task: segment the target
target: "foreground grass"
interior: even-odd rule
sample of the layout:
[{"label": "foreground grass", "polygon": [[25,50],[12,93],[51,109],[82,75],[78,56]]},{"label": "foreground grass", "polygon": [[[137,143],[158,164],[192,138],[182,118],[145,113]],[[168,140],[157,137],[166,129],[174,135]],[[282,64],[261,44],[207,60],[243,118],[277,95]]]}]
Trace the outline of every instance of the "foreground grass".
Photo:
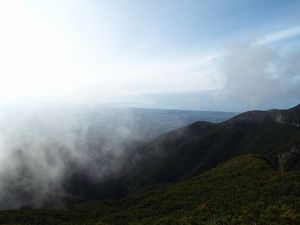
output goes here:
[{"label": "foreground grass", "polygon": [[53,224],[69,225],[73,224],[98,225],[110,224],[115,225],[158,225],[171,224],[191,225],[202,224],[255,225],[271,224],[294,225],[300,224],[300,172],[294,171],[287,173],[281,173],[272,169],[263,159],[249,155],[234,158],[217,167],[189,180],[181,183],[166,185],[151,191],[132,195],[120,200],[112,201],[98,201],[82,203],[72,203],[60,208],[28,210],[13,210],[0,212],[0,224],[48,225]]}]

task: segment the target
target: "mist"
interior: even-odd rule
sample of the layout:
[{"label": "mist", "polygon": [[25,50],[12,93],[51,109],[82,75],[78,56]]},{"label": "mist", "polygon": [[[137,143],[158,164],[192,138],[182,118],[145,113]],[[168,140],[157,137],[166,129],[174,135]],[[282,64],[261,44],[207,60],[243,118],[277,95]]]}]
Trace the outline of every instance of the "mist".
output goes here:
[{"label": "mist", "polygon": [[153,139],[166,132],[200,120],[219,122],[235,115],[231,113],[149,109],[111,107],[95,104],[12,104],[0,107],[0,209],[36,208],[60,204],[69,200],[114,198],[123,196],[128,192],[121,181],[122,176],[126,174],[140,159],[144,157],[140,150]]},{"label": "mist", "polygon": [[0,208],[39,207],[52,202],[57,202],[71,194],[66,192],[65,182],[76,173],[82,173],[97,182],[109,177],[114,177],[122,167],[126,147],[134,142],[142,141],[145,137],[139,132],[129,111],[125,109],[100,108],[96,109],[86,107],[48,106],[41,107],[35,106],[2,108],[0,122],[1,126],[0,139],[0,146],[1,150],[0,161]]}]

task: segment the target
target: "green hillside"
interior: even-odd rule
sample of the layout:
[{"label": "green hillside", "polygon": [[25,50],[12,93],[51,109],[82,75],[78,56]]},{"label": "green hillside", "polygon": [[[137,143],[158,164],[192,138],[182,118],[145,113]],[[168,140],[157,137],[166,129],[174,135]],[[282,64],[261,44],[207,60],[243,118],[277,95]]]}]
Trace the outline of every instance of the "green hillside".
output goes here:
[{"label": "green hillside", "polygon": [[[204,122],[197,122],[183,128],[168,133],[159,137],[146,146],[142,151],[143,155],[152,154],[146,157],[135,166],[131,175],[127,177],[129,185],[134,191],[136,188],[154,184],[168,182],[174,182],[195,176],[224,162],[233,157],[244,154],[259,154],[274,160],[274,165],[279,164],[275,161],[280,153],[289,152],[295,147],[300,145],[300,105],[287,110],[251,111],[239,115],[225,122],[216,124]],[[299,162],[300,157],[297,155],[297,162]]]},{"label": "green hillside", "polygon": [[110,224],[114,225],[137,224],[180,224],[184,225],[193,224],[228,224],[232,225],[239,224],[291,224],[295,225],[300,224],[300,172],[294,171],[283,173],[273,169],[265,160],[257,156],[245,155],[231,160],[198,176],[181,183],[160,187],[155,190],[132,195],[120,200],[96,202],[73,203],[53,209],[2,211],[0,217],[1,224],[85,224]]}]

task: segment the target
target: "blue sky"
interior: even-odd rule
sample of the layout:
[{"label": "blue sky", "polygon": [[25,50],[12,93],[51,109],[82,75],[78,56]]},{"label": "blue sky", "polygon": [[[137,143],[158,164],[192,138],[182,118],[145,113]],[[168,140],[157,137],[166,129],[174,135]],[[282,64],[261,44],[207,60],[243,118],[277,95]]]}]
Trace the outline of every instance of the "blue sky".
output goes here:
[{"label": "blue sky", "polygon": [[0,2],[0,27],[1,31],[0,44],[0,104],[15,102],[49,102],[107,104],[146,107],[187,109],[241,111],[255,108],[288,107],[300,102],[300,69],[298,65],[300,58],[300,1],[276,0],[254,1],[236,0],[187,1],[172,0],[161,1],[113,0],[109,1],[83,0],[49,1],[14,0]]}]

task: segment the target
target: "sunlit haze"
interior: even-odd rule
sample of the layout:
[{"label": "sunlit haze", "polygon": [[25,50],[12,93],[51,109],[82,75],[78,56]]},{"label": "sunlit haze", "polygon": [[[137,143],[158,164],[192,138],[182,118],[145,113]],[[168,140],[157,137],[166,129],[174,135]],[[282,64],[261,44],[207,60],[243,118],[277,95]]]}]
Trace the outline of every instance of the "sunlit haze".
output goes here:
[{"label": "sunlit haze", "polygon": [[290,106],[300,101],[300,69],[299,65],[300,55],[300,1],[216,1],[116,1],[78,1],[57,1],[8,0],[0,2],[0,104],[32,102],[47,103],[93,103],[145,107],[186,109],[238,111],[253,108],[283,107]]}]

